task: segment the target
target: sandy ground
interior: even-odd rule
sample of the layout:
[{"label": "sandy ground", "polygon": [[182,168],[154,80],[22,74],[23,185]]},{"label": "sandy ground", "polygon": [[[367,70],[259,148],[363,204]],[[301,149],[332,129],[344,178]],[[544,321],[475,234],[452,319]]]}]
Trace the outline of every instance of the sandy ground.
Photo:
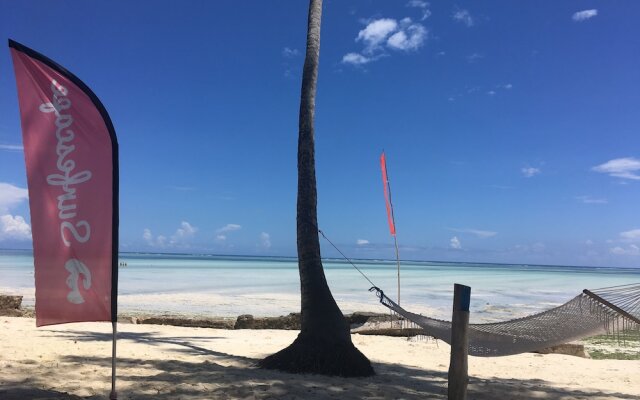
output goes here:
[{"label": "sandy ground", "polygon": [[[449,361],[449,346],[442,342],[408,340],[399,338],[353,335],[353,342],[372,362],[376,371],[376,377],[350,379],[308,375],[295,375],[257,369],[254,365],[257,360],[288,345],[298,333],[294,331],[259,330],[225,330],[144,325],[119,324],[118,357],[118,399],[415,399],[446,398],[446,377]],[[107,399],[110,388],[111,325],[106,323],[85,323],[36,328],[34,319],[0,317],[0,399],[74,399],[78,398]],[[524,354],[498,358],[469,358],[469,399],[640,399],[640,361],[593,360],[561,355]]]}]

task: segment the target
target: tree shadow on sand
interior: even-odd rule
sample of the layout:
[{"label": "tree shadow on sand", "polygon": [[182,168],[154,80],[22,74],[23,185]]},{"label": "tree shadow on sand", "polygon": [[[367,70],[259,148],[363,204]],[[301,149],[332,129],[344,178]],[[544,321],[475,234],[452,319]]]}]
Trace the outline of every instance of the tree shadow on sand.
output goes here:
[{"label": "tree shadow on sand", "polygon": [[[121,333],[118,340],[129,340],[149,345],[172,344],[176,348],[169,348],[164,359],[118,358],[119,399],[298,399],[302,398],[327,399],[353,398],[362,399],[403,399],[446,398],[446,373],[394,364],[373,363],[377,375],[366,378],[344,378],[313,375],[296,375],[256,368],[257,359],[233,355],[214,350],[216,337],[173,337],[157,336],[153,333]],[[517,380],[500,378],[480,379],[471,377],[469,385],[468,399],[523,399],[538,398],[560,400],[585,398],[616,399],[622,398],[640,400],[640,396],[632,396],[622,393],[603,392],[591,389],[575,390],[552,386],[549,382],[538,379]],[[65,356],[60,359],[60,365],[70,369],[86,366],[109,370],[111,359],[107,357],[91,357]],[[55,332],[78,341],[110,341],[112,335],[90,332]],[[176,351],[200,357],[193,361],[171,359],[171,354]],[[37,375],[28,382],[29,387],[43,387],[45,382],[39,382]],[[85,397],[91,399],[106,398],[99,396]],[[59,397],[63,399],[77,399],[78,397]],[[0,389],[0,398],[5,399]],[[30,389],[19,385],[22,390]]]},{"label": "tree shadow on sand", "polygon": [[0,399],[5,400],[83,400],[83,398],[65,392],[61,392],[54,390],[48,390],[32,388],[20,388],[0,389]]}]

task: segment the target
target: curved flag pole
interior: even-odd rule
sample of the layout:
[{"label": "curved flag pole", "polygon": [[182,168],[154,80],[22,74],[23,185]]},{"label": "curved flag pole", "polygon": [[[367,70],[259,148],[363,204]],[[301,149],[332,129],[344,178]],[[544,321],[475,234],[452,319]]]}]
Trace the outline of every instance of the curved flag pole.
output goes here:
[{"label": "curved flag pole", "polygon": [[[18,91],[27,171],[33,242],[36,289],[36,326],[88,321],[111,321],[113,330],[112,353],[112,384],[110,399],[115,400],[117,315],[119,200],[119,167],[118,142],[112,122],[103,104],[89,87],[71,72],[49,58],[9,38],[9,47],[12,55]],[[57,209],[57,216],[49,211]]]},{"label": "curved flag pole", "polygon": [[400,305],[400,267],[399,252],[396,233],[394,213],[391,195],[391,191],[386,164],[386,157],[384,151],[383,151],[380,158],[381,167],[384,192],[387,214],[390,233],[394,239],[397,267],[397,304]]}]

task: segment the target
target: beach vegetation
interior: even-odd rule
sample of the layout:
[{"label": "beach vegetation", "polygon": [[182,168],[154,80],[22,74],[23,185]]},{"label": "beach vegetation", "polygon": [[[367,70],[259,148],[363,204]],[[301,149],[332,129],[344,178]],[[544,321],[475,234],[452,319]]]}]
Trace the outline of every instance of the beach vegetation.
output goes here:
[{"label": "beach vegetation", "polygon": [[599,335],[587,338],[583,340],[586,349],[592,359],[627,360],[640,360],[640,332],[633,330],[626,330],[615,334],[603,335]]}]

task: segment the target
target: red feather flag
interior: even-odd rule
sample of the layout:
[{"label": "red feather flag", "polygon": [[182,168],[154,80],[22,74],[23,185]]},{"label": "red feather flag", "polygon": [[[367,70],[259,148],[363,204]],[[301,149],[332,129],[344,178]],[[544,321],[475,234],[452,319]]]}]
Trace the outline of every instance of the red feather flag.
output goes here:
[{"label": "red feather flag", "polygon": [[118,190],[118,145],[113,126],[105,108],[93,92],[74,75],[42,54],[10,40],[9,45],[13,60],[17,84],[26,165],[34,251],[36,298],[36,326],[86,321],[116,321],[117,312]]},{"label": "red feather flag", "polygon": [[394,219],[390,188],[387,174],[386,159],[384,151],[381,155],[380,160],[381,167],[384,192],[388,221],[391,236],[396,236],[395,224]]}]

